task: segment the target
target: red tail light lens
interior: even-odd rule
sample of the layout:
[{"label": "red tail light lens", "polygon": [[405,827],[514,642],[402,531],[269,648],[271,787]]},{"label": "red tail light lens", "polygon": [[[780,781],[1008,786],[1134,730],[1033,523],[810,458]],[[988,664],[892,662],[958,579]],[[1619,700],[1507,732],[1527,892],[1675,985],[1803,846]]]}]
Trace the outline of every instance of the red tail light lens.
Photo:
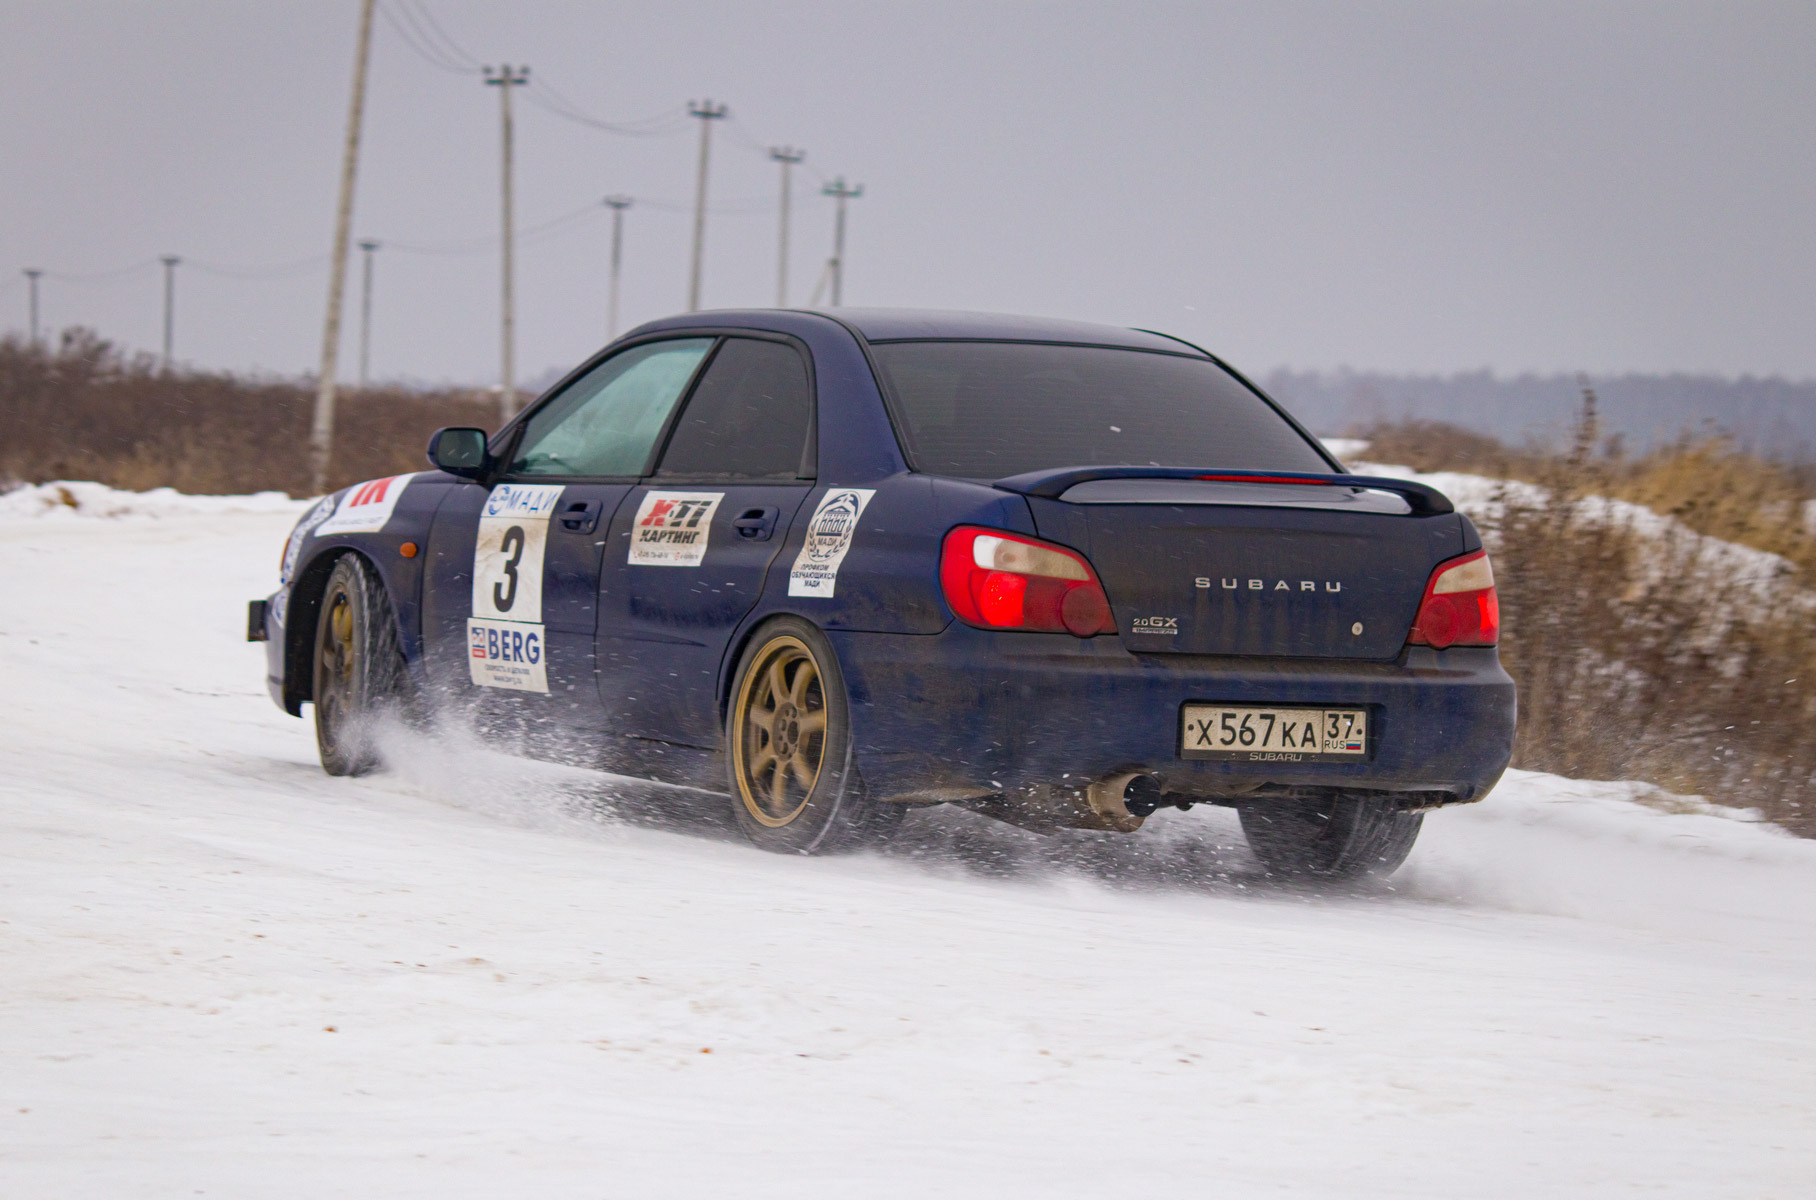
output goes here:
[{"label": "red tail light lens", "polygon": [[1408,638],[1408,642],[1442,649],[1453,645],[1470,646],[1488,646],[1497,644],[1500,621],[1499,608],[1491,564],[1484,550],[1440,563],[1434,570],[1425,589],[1416,619]]},{"label": "red tail light lens", "polygon": [[1087,560],[1074,551],[1022,535],[982,527],[960,526],[947,533],[942,550],[940,577],[944,597],[957,616],[967,624],[983,628],[1070,633],[1081,638],[1115,631],[1113,619],[1105,591]]}]

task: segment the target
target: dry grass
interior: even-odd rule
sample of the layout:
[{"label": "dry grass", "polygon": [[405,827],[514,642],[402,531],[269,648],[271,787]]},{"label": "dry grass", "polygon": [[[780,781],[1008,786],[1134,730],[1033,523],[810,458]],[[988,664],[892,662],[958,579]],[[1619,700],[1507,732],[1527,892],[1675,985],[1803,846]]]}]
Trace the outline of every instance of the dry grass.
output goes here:
[{"label": "dry grass", "polygon": [[[1795,518],[1808,494],[1795,470],[1751,459],[1720,439],[1687,440],[1632,460],[1597,439],[1593,394],[1589,393],[1572,445],[1560,451],[1510,450],[1465,431],[1405,424],[1376,431],[1369,458],[1518,478],[1541,486],[1541,496],[1508,487],[1481,525],[1495,556],[1503,616],[1502,657],[1521,689],[1515,766],[1586,778],[1647,780],[1673,791],[1700,794],[1718,803],[1752,808],[1803,836],[1816,836],[1816,712],[1816,605],[1809,538]],[[1666,537],[1609,519],[1581,499],[1613,495],[1679,518],[1691,531],[1785,555],[1791,564],[1748,575],[1702,537]]]},{"label": "dry grass", "polygon": [[[0,340],[0,425],[8,434],[0,446],[0,481],[33,483],[57,479],[92,480],[135,491],[165,485],[196,494],[232,494],[274,489],[300,496],[308,492],[308,433],[315,391],[305,380],[250,381],[223,374],[189,371],[161,374],[148,356],[130,358],[83,330],[68,331],[55,349],[29,346],[15,339]],[[497,413],[490,399],[467,392],[422,393],[398,388],[341,392],[329,486],[424,468],[423,449],[432,430],[445,425],[492,425]]]}]

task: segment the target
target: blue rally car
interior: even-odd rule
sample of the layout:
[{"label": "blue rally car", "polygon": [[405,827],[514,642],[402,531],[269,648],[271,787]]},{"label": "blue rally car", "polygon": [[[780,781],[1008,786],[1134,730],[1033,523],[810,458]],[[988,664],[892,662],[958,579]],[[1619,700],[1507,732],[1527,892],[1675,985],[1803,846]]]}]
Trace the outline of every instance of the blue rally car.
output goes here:
[{"label": "blue rally car", "polygon": [[1278,405],[1214,356],[1168,335],[1067,322],[965,313],[845,310],[703,312],[651,322],[607,347],[498,431],[441,429],[428,447],[434,471],[361,483],[322,501],[290,535],[278,593],[252,605],[250,637],[268,642],[270,692],[293,716],[310,702],[326,770],[353,774],[376,764],[375,719],[456,709],[523,752],[728,793],[737,821],[758,846],[817,853],[886,838],[910,804],[954,803],[1031,828],[1134,832],[1159,806],[1232,805],[1259,860],[1280,874],[1340,876],[1391,871],[1405,859],[1427,810],[1480,799],[1510,760],[1516,692],[1497,659],[1498,608],[1491,569],[1476,530],[1438,491],[1410,482],[1351,475]]}]

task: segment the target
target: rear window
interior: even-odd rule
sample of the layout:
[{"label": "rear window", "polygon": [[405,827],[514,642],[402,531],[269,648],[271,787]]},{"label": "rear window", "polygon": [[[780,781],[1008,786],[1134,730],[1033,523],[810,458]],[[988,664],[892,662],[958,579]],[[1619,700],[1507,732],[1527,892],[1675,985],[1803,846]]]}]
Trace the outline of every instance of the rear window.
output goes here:
[{"label": "rear window", "polygon": [[1214,362],[1199,358],[1110,348],[1007,342],[926,342],[875,343],[872,352],[891,392],[896,420],[914,470],[984,480],[1061,467],[1117,465],[1255,469],[1327,472],[1333,469],[1317,450],[1265,401]]}]

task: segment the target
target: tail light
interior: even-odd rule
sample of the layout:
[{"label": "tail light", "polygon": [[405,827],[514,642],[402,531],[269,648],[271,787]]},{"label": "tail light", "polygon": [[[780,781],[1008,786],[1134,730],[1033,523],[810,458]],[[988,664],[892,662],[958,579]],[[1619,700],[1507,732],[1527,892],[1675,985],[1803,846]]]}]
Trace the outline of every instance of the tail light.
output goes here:
[{"label": "tail light", "polygon": [[950,531],[944,540],[940,569],[941,586],[948,604],[962,621],[981,628],[1070,633],[1081,638],[1116,630],[1105,591],[1088,561],[1077,552],[1030,537],[987,528],[960,526]]},{"label": "tail light", "polygon": [[1486,551],[1479,551],[1439,564],[1434,570],[1426,586],[1408,642],[1442,649],[1453,645],[1486,646],[1497,644],[1500,623],[1499,605],[1491,566]]}]

